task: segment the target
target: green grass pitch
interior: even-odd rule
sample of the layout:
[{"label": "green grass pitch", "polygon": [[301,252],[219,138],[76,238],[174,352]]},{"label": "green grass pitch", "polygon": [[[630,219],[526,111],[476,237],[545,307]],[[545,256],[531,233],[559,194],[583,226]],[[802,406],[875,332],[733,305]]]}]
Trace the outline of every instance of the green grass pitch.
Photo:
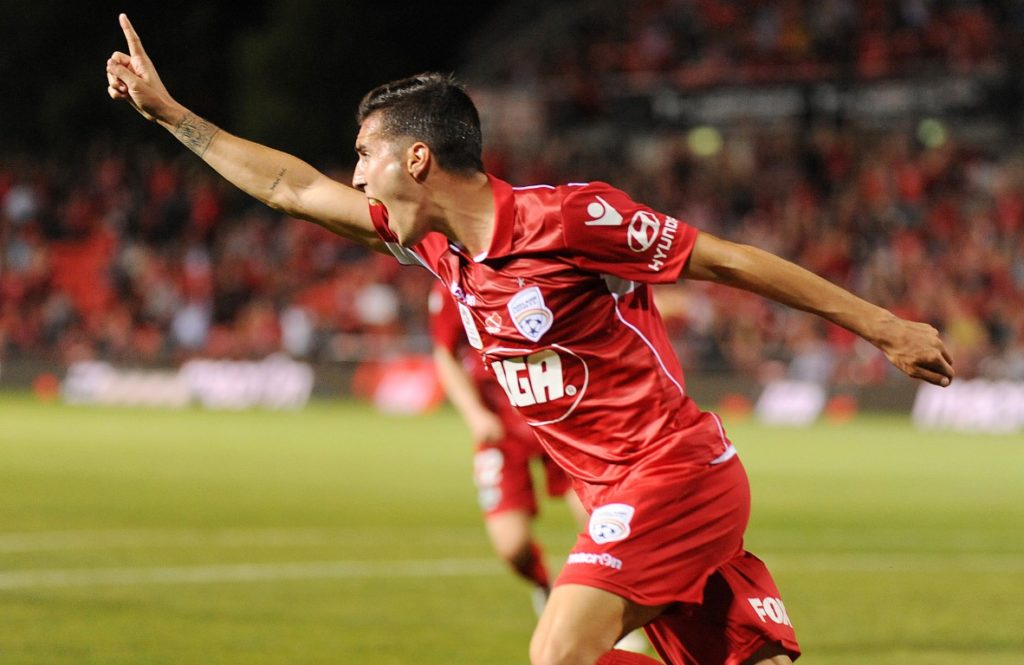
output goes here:
[{"label": "green grass pitch", "polygon": [[[217,413],[75,408],[4,394],[0,406],[0,663],[15,665],[328,664],[507,665],[524,663],[533,619],[526,587],[493,561],[474,502],[467,436],[451,410],[414,418],[387,418],[358,403],[317,403],[298,413]],[[917,432],[903,418],[864,417],[844,426],[824,424],[808,429],[764,428],[749,422],[726,423],[751,476],[755,505],[747,545],[772,567],[810,664],[1024,664],[1024,438]],[[575,536],[563,505],[546,503],[538,527],[556,569]]]}]

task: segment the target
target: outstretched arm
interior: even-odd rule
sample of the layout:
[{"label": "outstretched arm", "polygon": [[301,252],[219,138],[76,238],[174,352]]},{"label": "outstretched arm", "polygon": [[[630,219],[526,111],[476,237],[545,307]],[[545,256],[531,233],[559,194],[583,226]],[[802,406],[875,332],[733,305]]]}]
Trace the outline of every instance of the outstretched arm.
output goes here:
[{"label": "outstretched arm", "polygon": [[881,350],[895,366],[908,375],[941,386],[948,386],[954,375],[951,358],[934,328],[927,324],[904,320],[881,308],[784,259],[754,247],[730,242],[700,232],[683,273],[685,278],[713,281],[747,290],[792,307],[816,314],[851,331],[869,341]]},{"label": "outstretched arm", "polygon": [[384,246],[375,232],[369,215],[366,197],[359,191],[329,178],[304,161],[286,153],[235,136],[198,117],[171,97],[126,15],[120,14],[119,21],[127,42],[129,53],[115,52],[107,62],[108,93],[113,99],[126,101],[144,117],[161,125],[231,183],[267,205],[291,216],[314,222],[333,232],[353,239],[382,251]]}]

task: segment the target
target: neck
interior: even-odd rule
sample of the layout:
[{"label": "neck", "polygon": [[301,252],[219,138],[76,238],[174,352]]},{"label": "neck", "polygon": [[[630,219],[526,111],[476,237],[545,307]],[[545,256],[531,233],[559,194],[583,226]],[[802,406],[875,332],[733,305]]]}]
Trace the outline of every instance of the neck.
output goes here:
[{"label": "neck", "polygon": [[445,181],[438,187],[434,188],[433,202],[436,212],[435,229],[463,247],[472,257],[489,250],[495,227],[496,213],[492,189],[487,175],[481,172],[467,177],[446,174]]}]

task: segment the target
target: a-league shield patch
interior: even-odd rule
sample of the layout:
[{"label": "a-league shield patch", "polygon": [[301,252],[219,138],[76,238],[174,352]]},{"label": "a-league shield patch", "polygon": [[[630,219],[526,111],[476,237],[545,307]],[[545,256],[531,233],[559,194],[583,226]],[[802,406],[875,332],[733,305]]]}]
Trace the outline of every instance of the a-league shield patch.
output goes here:
[{"label": "a-league shield patch", "polygon": [[507,307],[516,328],[522,335],[531,341],[536,342],[551,328],[553,321],[553,314],[545,305],[543,297],[539,287],[533,286],[518,292],[509,302]]},{"label": "a-league shield patch", "polygon": [[592,540],[598,544],[621,541],[627,538],[631,532],[630,524],[635,512],[635,508],[629,504],[615,503],[601,506],[593,509],[588,525],[588,529]]}]

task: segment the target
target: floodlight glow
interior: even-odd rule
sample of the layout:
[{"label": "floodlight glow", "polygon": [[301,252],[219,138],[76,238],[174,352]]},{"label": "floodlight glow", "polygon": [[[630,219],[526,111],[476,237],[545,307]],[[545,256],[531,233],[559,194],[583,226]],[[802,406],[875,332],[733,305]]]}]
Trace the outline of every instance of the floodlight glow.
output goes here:
[{"label": "floodlight glow", "polygon": [[945,144],[948,139],[948,131],[942,122],[933,118],[926,118],[919,123],[917,130],[917,137],[925,147],[931,149],[938,148]]},{"label": "floodlight glow", "polygon": [[691,151],[696,155],[702,157],[710,157],[720,152],[723,146],[723,141],[721,133],[713,127],[707,126],[693,128],[687,135],[687,143]]}]

